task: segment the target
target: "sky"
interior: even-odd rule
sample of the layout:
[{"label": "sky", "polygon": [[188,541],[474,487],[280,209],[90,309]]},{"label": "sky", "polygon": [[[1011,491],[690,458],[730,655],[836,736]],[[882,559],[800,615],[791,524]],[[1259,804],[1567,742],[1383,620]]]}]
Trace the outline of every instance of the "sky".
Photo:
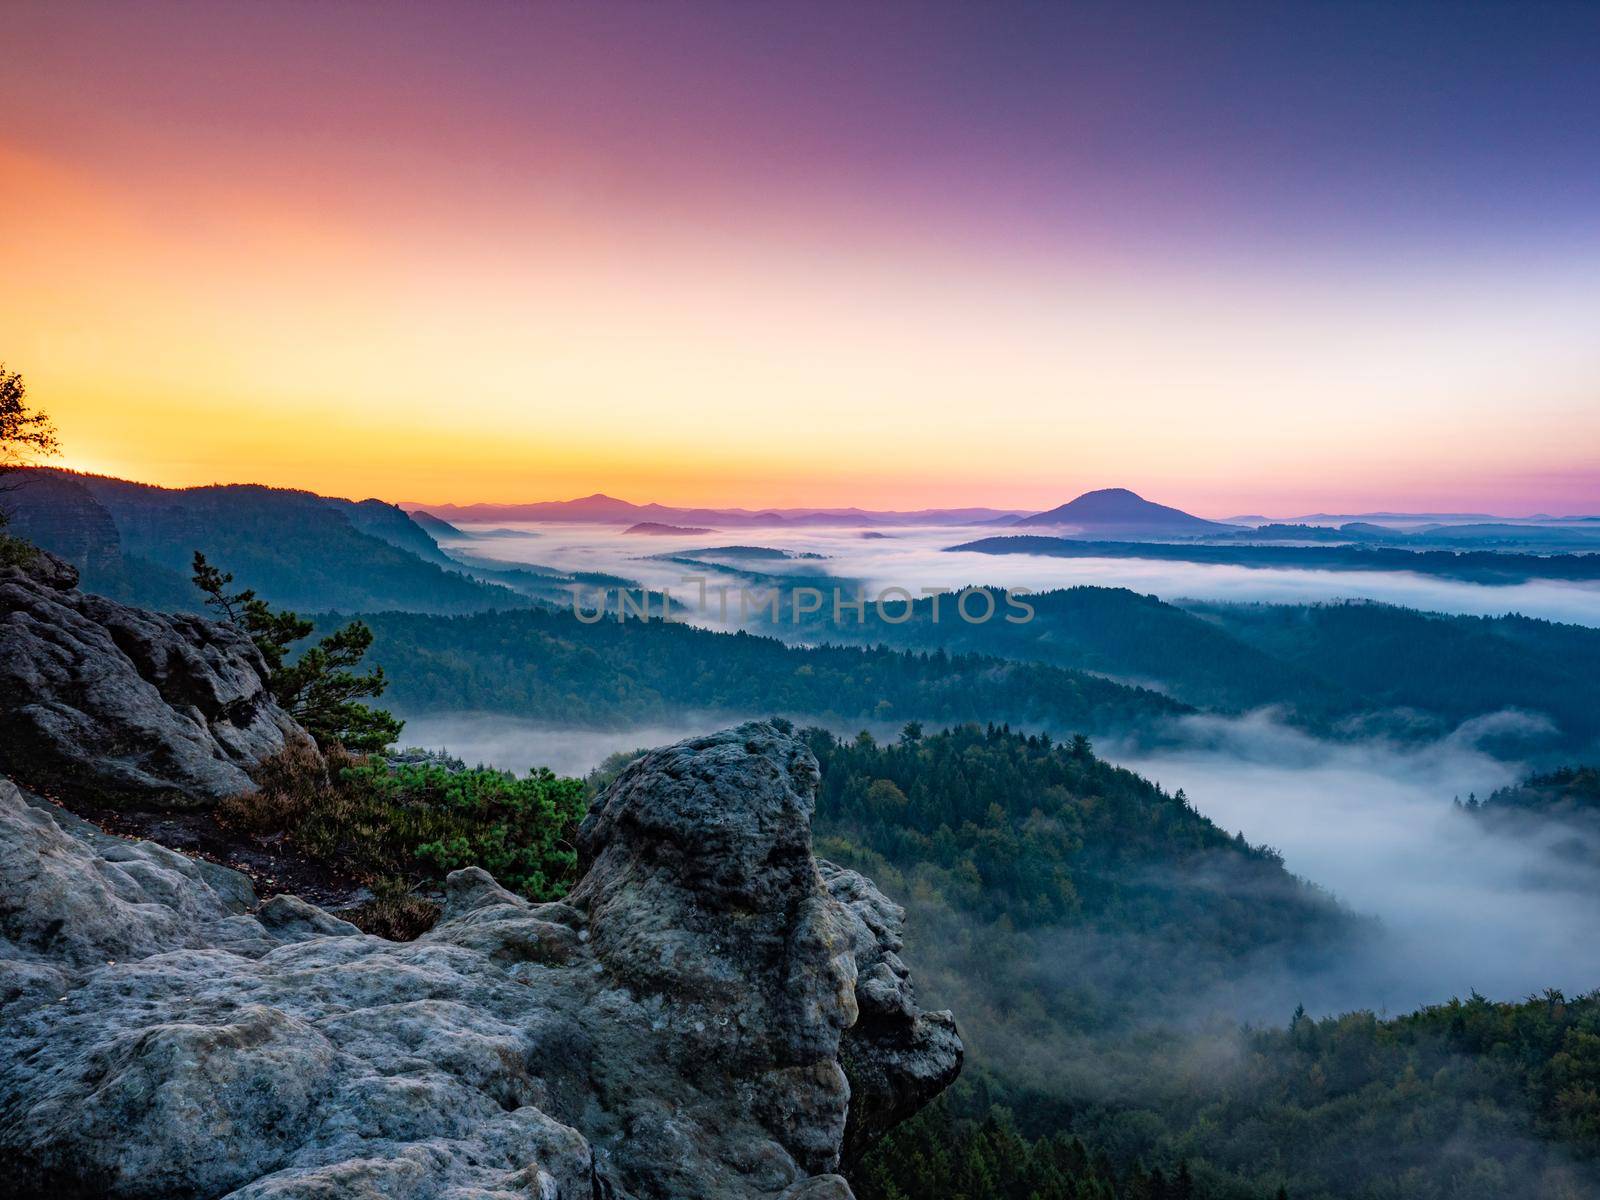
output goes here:
[{"label": "sky", "polygon": [[1122,486],[1208,516],[1370,510],[1600,513],[1600,4],[1075,4],[813,3],[94,4],[22,2],[0,8],[0,256],[0,356],[59,423],[69,466],[171,485],[250,480],[395,501],[526,501],[594,493],[680,504],[1050,507],[1090,487]]}]

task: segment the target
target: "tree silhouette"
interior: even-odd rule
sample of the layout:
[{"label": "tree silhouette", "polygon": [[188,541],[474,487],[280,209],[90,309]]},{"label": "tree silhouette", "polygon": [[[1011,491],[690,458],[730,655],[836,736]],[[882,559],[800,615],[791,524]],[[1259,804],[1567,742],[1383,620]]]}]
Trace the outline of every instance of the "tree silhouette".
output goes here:
[{"label": "tree silhouette", "polygon": [[[0,476],[9,473],[36,457],[59,454],[59,442],[53,423],[45,413],[28,407],[26,384],[21,374],[7,369],[4,363],[0,363]],[[6,522],[8,514],[0,508],[0,526]],[[0,486],[0,494],[12,490],[18,485]]]}]

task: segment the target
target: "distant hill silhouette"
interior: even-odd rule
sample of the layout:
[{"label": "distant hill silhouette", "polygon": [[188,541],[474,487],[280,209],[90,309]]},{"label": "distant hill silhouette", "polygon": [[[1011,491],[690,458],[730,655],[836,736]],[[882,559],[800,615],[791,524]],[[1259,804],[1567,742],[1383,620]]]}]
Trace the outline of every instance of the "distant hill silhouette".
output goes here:
[{"label": "distant hill silhouette", "polygon": [[687,535],[701,535],[716,531],[705,527],[681,526],[655,522],[642,522],[631,526],[622,531],[626,534],[654,536]]},{"label": "distant hill silhouette", "polygon": [[431,537],[464,540],[471,536],[447,522],[423,510],[414,510],[409,514],[412,521]]},{"label": "distant hill silhouette", "polygon": [[129,603],[171,609],[197,609],[202,601],[188,578],[196,549],[270,602],[292,608],[353,613],[392,608],[437,613],[459,613],[520,606],[528,602],[510,588],[472,577],[474,569],[445,555],[427,531],[397,507],[377,500],[351,501],[297,490],[248,485],[165,488],[108,477],[31,467],[15,474],[16,490],[6,496],[19,534],[69,559],[82,573],[83,587]]},{"label": "distant hill silhouette", "polygon": [[903,511],[883,511],[854,508],[794,508],[754,510],[743,508],[680,508],[653,503],[637,504],[600,493],[572,500],[508,504],[400,504],[402,508],[413,511],[425,507],[431,516],[455,522],[530,521],[631,525],[643,523],[714,528],[799,526],[803,527],[933,525],[959,525],[1011,520],[1023,514],[1010,510],[987,508],[958,508]]},{"label": "distant hill silhouette", "polygon": [[1221,524],[1196,517],[1178,509],[1148,501],[1128,489],[1108,488],[1088,492],[1056,508],[1020,519],[1014,523],[1014,527],[1030,527],[1073,528],[1090,534],[1149,535],[1197,534],[1222,530]]}]

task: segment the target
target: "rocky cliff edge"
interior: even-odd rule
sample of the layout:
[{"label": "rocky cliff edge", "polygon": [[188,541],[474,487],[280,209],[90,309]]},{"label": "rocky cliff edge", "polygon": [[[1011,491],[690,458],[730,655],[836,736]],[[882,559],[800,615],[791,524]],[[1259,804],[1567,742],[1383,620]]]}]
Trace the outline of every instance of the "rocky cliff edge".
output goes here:
[{"label": "rocky cliff edge", "polygon": [[27,565],[0,567],[0,772],[43,791],[69,793],[77,805],[137,808],[202,808],[253,786],[250,776],[260,761],[305,734],[274,700],[266,684],[267,667],[249,638],[237,628],[196,616],[152,612],[79,591],[74,567],[42,550]]},{"label": "rocky cliff edge", "polygon": [[846,1200],[851,1192],[838,1172],[885,1130],[927,1102],[956,1076],[963,1052],[950,1014],[922,1012],[899,954],[902,912],[862,876],[812,858],[809,827],[818,766],[806,747],[767,724],[752,724],[651,752],[625,770],[595,804],[580,833],[586,874],[565,903],[528,904],[475,868],[451,874],[439,924],[412,943],[386,942],[288,895],[258,903],[245,877],[153,845],[117,840],[0,780],[0,1193],[29,1196],[296,1198],[657,1198]]}]

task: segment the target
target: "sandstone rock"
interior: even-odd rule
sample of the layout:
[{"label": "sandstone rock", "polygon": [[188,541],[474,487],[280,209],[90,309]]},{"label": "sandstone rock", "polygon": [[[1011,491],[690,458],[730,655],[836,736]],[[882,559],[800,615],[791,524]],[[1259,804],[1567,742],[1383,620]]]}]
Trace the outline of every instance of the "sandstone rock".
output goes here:
[{"label": "sandstone rock", "polygon": [[619,776],[582,826],[587,873],[566,903],[528,904],[474,868],[451,875],[439,924],[413,943],[388,943],[289,897],[256,907],[243,879],[147,844],[119,843],[0,789],[0,1193],[31,1196],[295,1198],[511,1196],[587,1200],[849,1200],[841,1162],[950,1082],[960,1065],[960,1044],[948,1015],[921,1012],[899,957],[900,911],[861,876],[813,860],[808,828],[817,767],[806,748],[766,725],[750,725],[650,753]]},{"label": "sandstone rock", "polygon": [[77,591],[71,567],[45,552],[24,568],[0,568],[0,770],[39,789],[70,791],[80,802],[125,807],[202,807],[252,786],[250,772],[260,760],[303,734],[267,691],[265,663],[247,637],[235,628],[194,616],[155,613]]}]

